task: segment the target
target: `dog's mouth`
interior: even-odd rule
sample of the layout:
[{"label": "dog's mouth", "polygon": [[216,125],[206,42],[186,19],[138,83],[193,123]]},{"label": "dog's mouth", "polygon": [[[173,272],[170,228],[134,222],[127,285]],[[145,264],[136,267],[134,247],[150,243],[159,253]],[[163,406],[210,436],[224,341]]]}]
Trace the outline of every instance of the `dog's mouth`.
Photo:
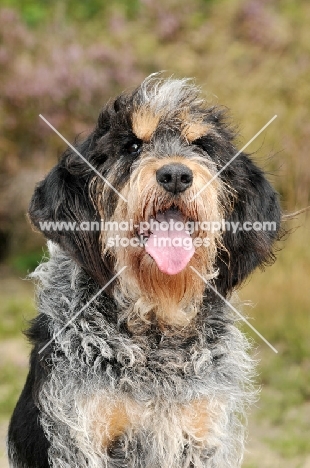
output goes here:
[{"label": "dog's mouth", "polygon": [[175,275],[181,272],[187,266],[195,252],[195,250],[189,230],[187,229],[186,216],[178,209],[173,207],[165,211],[160,211],[149,219],[150,230],[140,229],[139,235],[142,237],[146,252],[151,256],[156,263],[159,270],[168,275]]}]

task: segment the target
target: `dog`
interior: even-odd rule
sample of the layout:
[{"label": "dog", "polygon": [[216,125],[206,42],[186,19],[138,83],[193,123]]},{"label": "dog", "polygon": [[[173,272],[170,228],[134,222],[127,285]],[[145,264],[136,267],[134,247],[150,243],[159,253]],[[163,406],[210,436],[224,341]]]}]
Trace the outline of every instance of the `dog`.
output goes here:
[{"label": "dog", "polygon": [[[50,255],[31,276],[38,282],[38,313],[26,334],[33,345],[28,377],[10,422],[8,440],[10,466],[16,468],[121,468],[211,468],[240,467],[243,457],[246,410],[256,397],[254,361],[249,354],[251,343],[237,327],[236,319],[226,302],[256,267],[266,265],[274,260],[274,247],[280,231],[281,213],[278,196],[263,173],[245,153],[237,154],[236,133],[228,118],[226,108],[208,105],[194,81],[150,75],[133,91],[123,93],[104,107],[91,134],[74,149],[68,148],[46,178],[36,186],[29,210],[30,222],[47,237]],[[275,229],[242,229],[263,222],[271,223]],[[73,223],[75,229],[59,229],[64,223]],[[85,229],[85,224],[96,226],[100,229]],[[231,225],[240,226],[232,232]]]}]

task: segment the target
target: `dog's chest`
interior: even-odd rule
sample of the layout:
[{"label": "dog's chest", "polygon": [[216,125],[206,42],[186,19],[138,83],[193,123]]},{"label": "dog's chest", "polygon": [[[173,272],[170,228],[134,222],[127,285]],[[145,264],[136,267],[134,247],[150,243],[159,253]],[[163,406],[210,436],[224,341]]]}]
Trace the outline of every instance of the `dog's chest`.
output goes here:
[{"label": "dog's chest", "polygon": [[[183,404],[162,400],[151,400],[143,402],[138,402],[125,395],[117,397],[113,395],[105,395],[94,403],[95,411],[88,415],[88,434],[92,434],[93,443],[99,450],[107,448],[119,438],[125,435],[129,438],[145,435],[150,435],[155,438],[168,440],[171,435],[179,431],[179,440],[190,437],[198,441],[206,440],[216,412],[218,417],[220,410],[219,402],[211,402],[205,398],[198,398]],[[88,402],[88,407],[92,402]]]},{"label": "dog's chest", "polygon": [[[111,365],[106,370],[101,388],[96,383],[97,391],[80,396],[75,404],[79,429],[79,443],[82,447],[86,439],[91,442],[95,454],[112,448],[118,440],[128,441],[149,439],[156,443],[158,451],[166,445],[171,445],[171,453],[177,454],[186,440],[195,440],[197,444],[205,444],[214,428],[215,422],[223,412],[224,402],[218,399],[210,399],[206,391],[208,384],[207,376],[211,371],[211,354],[207,347],[203,349],[194,343],[177,347],[173,339],[163,340],[156,346],[139,347],[142,353],[137,353],[136,343],[132,342],[132,350],[126,356],[122,355],[122,364],[118,363],[117,370]],[[135,350],[136,360],[129,360]],[[95,384],[90,381],[89,390]]]}]

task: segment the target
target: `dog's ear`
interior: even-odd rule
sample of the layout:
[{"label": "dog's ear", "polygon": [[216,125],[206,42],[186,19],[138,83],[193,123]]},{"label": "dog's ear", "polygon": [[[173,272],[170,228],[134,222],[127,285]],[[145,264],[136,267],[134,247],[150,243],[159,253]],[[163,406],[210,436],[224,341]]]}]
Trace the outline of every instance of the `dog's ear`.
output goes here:
[{"label": "dog's ear", "polygon": [[[99,240],[100,232],[100,217],[93,204],[89,192],[89,185],[93,176],[92,169],[71,150],[66,150],[59,163],[50,172],[36,187],[30,203],[29,212],[29,217],[33,225],[49,239],[60,245],[62,249],[66,252],[96,280],[101,285],[106,284],[110,271],[107,258],[105,262],[101,257],[101,252]],[[78,150],[84,155],[92,150],[94,136],[92,135],[79,146]],[[92,221],[97,223],[92,225],[99,229],[93,230],[87,229]]]},{"label": "dog's ear", "polygon": [[219,175],[227,186],[232,188],[234,197],[233,208],[227,209],[226,226],[223,236],[223,243],[225,248],[221,252],[218,258],[219,275],[216,281],[216,287],[224,296],[237,286],[258,266],[263,266],[274,261],[273,249],[274,243],[279,237],[281,218],[281,212],[277,193],[273,189],[263,173],[251,160],[247,155],[242,154]]}]

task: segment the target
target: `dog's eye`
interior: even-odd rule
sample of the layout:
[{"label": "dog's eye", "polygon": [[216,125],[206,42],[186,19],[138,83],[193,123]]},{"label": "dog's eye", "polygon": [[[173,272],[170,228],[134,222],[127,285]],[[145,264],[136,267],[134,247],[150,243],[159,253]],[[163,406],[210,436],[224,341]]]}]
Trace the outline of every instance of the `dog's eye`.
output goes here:
[{"label": "dog's eye", "polygon": [[124,150],[125,148],[126,153],[131,156],[136,156],[140,154],[142,147],[142,142],[138,141],[134,141],[136,142],[130,142],[126,144]]}]

